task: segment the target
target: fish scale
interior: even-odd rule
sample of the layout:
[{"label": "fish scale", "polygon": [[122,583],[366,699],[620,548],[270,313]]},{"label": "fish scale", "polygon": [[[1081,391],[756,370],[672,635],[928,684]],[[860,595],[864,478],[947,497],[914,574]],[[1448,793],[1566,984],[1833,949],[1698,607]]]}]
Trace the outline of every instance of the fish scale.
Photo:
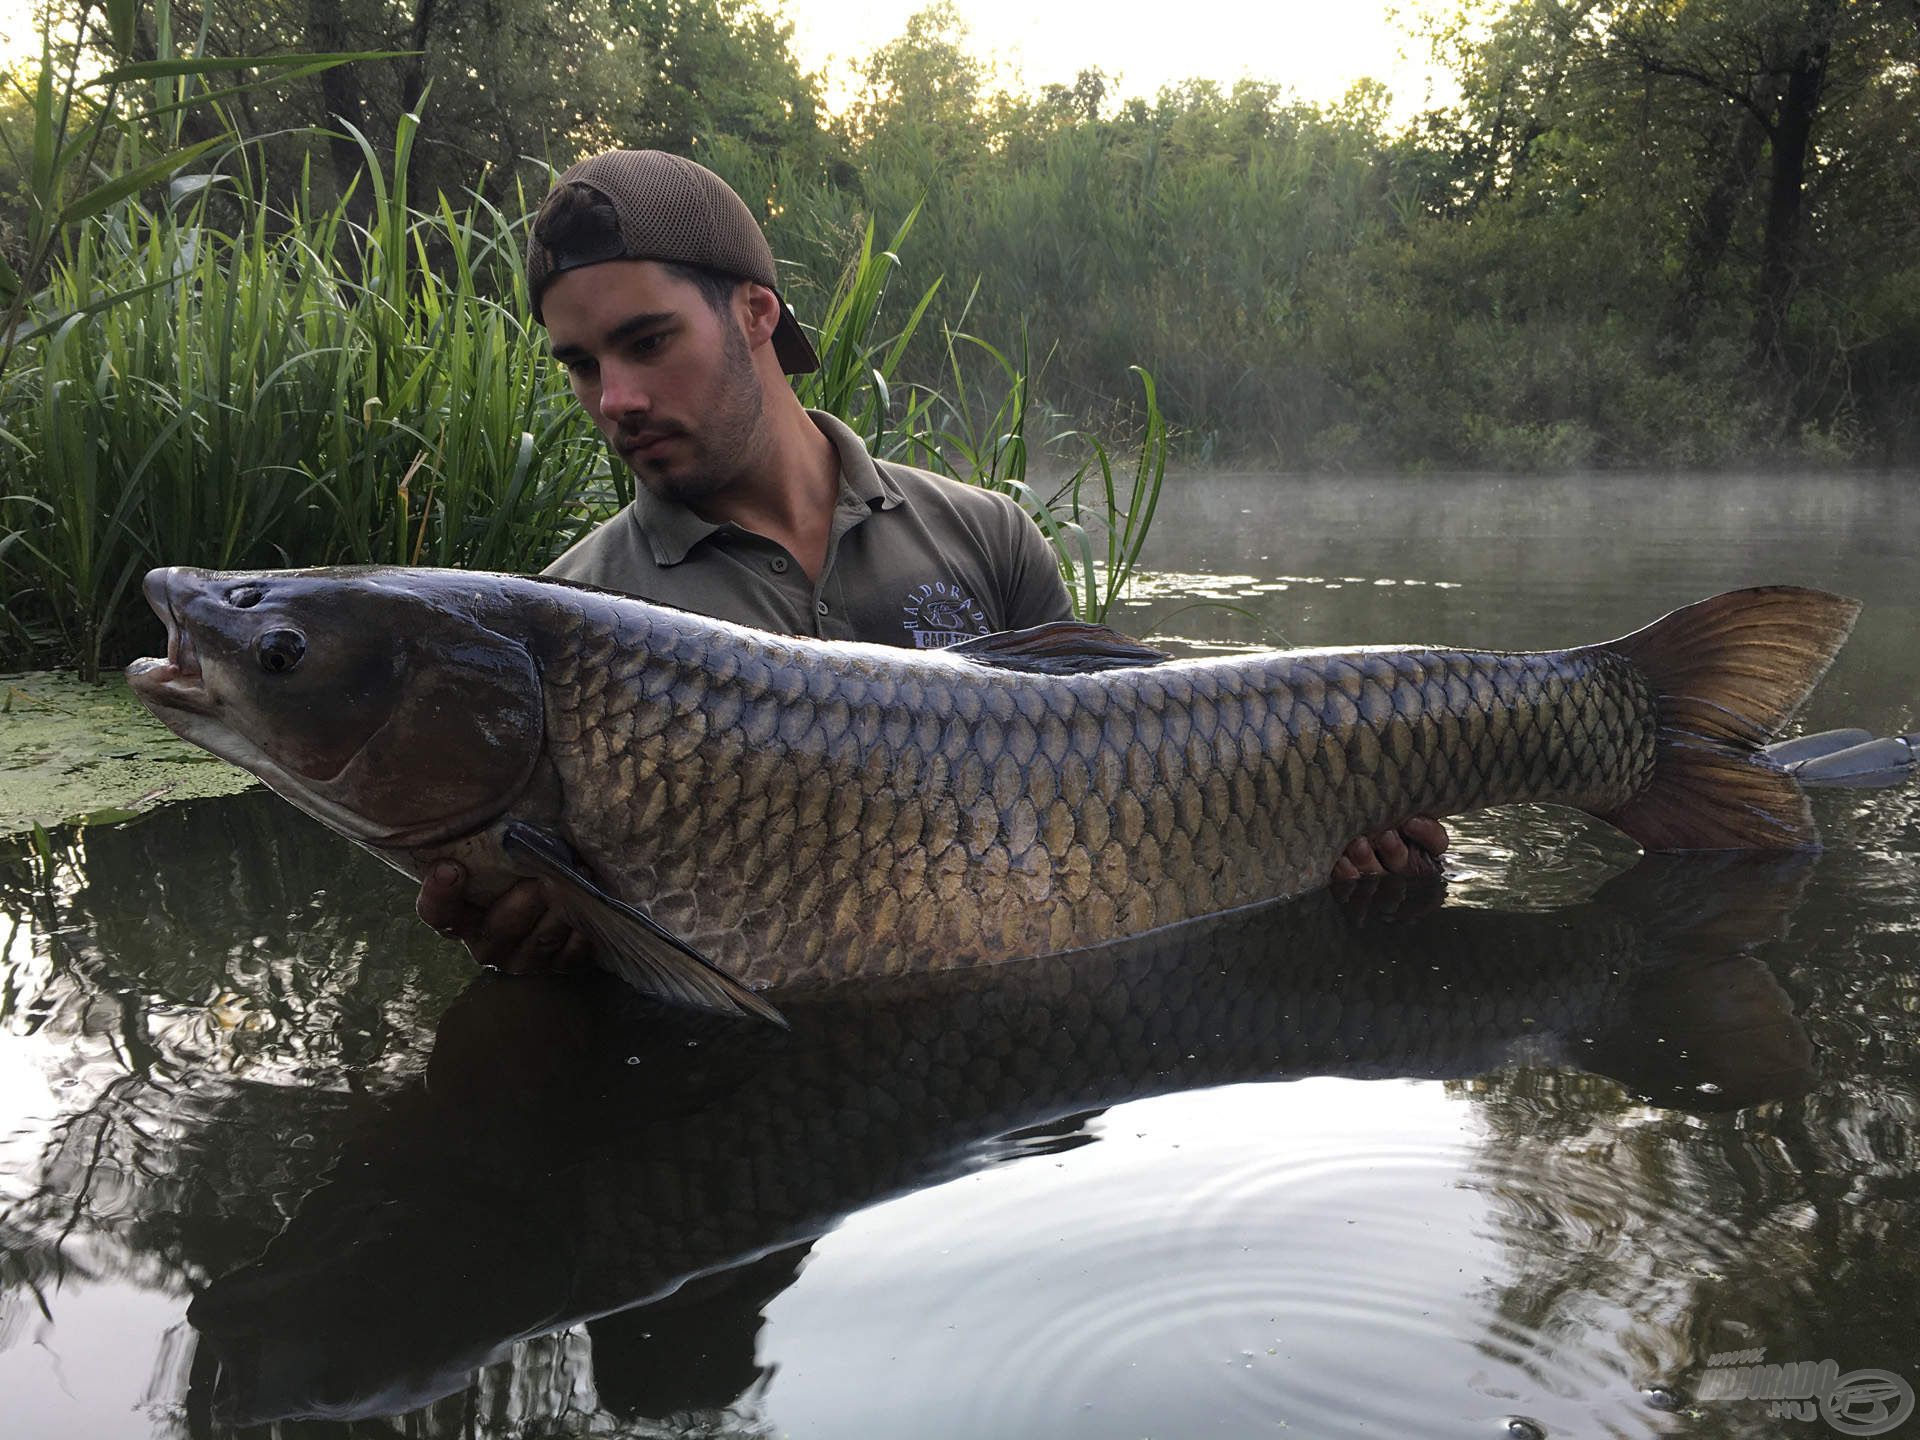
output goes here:
[{"label": "fish scale", "polygon": [[[606,597],[564,591],[570,623],[548,627],[565,648],[542,659],[551,734],[571,743],[554,756],[569,799],[566,831],[592,867],[647,900],[656,918],[739,978],[759,987],[975,964],[1086,946],[1314,887],[1352,836],[1407,819],[1526,798],[1614,809],[1645,785],[1655,759],[1652,691],[1627,662],[1605,654],[1403,650],[1196,660],[1094,675],[1030,675],[935,658],[889,674],[863,648],[797,644]],[[931,892],[937,907],[910,916],[900,897]]]},{"label": "fish scale", "polygon": [[1064,622],[924,652],[769,635],[600,591],[521,577],[378,568],[232,575],[155,570],[146,593],[169,627],[168,656],[129,667],[136,693],[181,735],[254,771],[295,804],[417,877],[444,858],[465,867],[467,899],[485,906],[530,874],[603,963],[649,993],[692,1006],[780,1017],[756,989],[962,967],[1086,947],[1317,888],[1349,841],[1407,821],[1524,800],[1579,806],[1651,850],[1813,848],[1818,837],[1800,785],[1760,747],[1785,725],[1842,645],[1859,608],[1846,598],[1785,586],[1732,592],[1689,606],[1619,640],[1535,654],[1413,646],[1172,660],[1100,627]]}]

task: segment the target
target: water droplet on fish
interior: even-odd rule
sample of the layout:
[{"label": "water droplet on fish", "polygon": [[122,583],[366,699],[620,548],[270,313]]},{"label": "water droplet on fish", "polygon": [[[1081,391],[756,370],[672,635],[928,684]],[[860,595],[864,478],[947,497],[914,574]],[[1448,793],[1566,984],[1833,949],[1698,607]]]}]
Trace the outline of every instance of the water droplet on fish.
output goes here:
[{"label": "water droplet on fish", "polygon": [[1703,1082],[1694,1087],[1699,1093],[1711,1095],[1722,1093],[1722,1087],[1713,1082]]}]

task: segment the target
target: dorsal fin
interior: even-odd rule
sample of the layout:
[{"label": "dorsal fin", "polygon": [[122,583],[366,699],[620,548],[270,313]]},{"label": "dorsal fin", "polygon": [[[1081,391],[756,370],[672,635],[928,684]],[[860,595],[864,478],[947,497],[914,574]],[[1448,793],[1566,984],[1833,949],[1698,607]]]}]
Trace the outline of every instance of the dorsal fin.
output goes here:
[{"label": "dorsal fin", "polygon": [[985,635],[948,646],[949,652],[998,668],[1024,672],[1061,675],[1161,664],[1173,657],[1106,626],[1077,621],[1058,621]]}]

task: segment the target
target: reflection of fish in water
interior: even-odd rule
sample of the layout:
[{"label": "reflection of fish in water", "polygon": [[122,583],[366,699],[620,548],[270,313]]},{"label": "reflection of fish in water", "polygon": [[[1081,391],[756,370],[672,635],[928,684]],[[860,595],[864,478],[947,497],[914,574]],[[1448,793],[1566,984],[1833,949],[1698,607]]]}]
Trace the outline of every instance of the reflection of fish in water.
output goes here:
[{"label": "reflection of fish in water", "polygon": [[[619,988],[482,982],[444,1017],[424,1086],[357,1142],[257,1263],[213,1283],[188,1312],[220,1374],[220,1402],[235,1419],[398,1412],[456,1389],[510,1341],[655,1302],[668,1311],[593,1322],[594,1342],[645,1348],[639,1332],[672,1333],[678,1307],[713,1308],[733,1331],[708,1382],[738,1394],[765,1285],[783,1289],[801,1247],[852,1211],[999,1159],[1082,1143],[1085,1112],[1150,1094],[1305,1075],[1463,1077],[1521,1060],[1601,1071],[1659,1102],[1723,1109],[1805,1089],[1812,1049],[1769,971],[1739,951],[1778,933],[1799,890],[1799,869],[1653,859],[1584,905],[1540,914],[1449,908],[1398,923],[1358,925],[1326,894],[1076,956],[795,994],[790,1035],[728,1027],[722,1044],[700,1044]],[[645,1366],[604,1357],[602,1390]],[[632,1404],[655,1414],[674,1405],[642,1394]],[[716,1296],[727,1274],[752,1293]]]},{"label": "reflection of fish in water", "polygon": [[700,1006],[774,1014],[750,987],[951,967],[1076,949],[1321,886],[1351,837],[1406,820],[1528,799],[1582,807],[1653,849],[1810,847],[1816,838],[1804,796],[1780,767],[1755,752],[1796,709],[1846,636],[1858,606],[1816,591],[1776,588],[1723,594],[1610,643],[1537,654],[1383,648],[1170,661],[1107,630],[1058,624],[926,652],[778,637],[589,590],[518,578],[415,569],[227,574],[153,571],[147,591],[169,628],[168,658],[135,662],[128,675],[140,698],[185,737],[253,771],[289,800],[417,876],[440,854],[464,861],[482,900],[527,873],[547,877],[604,962],[650,992]]}]

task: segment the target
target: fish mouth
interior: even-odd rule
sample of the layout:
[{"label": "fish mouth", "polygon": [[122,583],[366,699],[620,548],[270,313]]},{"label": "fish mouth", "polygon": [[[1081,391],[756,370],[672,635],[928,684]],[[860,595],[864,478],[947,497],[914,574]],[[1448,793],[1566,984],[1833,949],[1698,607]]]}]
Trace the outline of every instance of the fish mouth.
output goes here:
[{"label": "fish mouth", "polygon": [[167,654],[163,657],[144,657],[131,662],[125,673],[130,685],[147,702],[203,713],[210,709],[200,662],[191,633],[180,623],[173,604],[172,568],[150,570],[142,586],[149,603],[166,628]]}]

